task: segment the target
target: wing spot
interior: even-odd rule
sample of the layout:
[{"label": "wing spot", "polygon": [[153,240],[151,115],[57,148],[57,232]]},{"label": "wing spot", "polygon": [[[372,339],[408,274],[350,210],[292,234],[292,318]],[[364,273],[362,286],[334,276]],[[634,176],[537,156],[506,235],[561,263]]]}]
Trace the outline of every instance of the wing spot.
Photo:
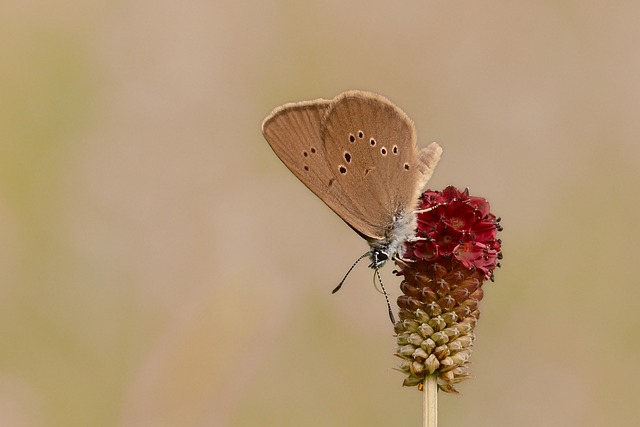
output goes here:
[{"label": "wing spot", "polygon": [[309,171],[309,166],[305,165],[304,164],[303,168],[305,171]]},{"label": "wing spot", "polygon": [[393,154],[397,154],[398,152],[398,146],[396,145],[394,145],[392,149]]},{"label": "wing spot", "polygon": [[386,156],[387,155],[387,151],[385,147],[382,147],[380,151],[383,156]]},{"label": "wing spot", "polygon": [[303,155],[304,157],[308,157],[308,155],[309,155],[307,151],[303,151]]},{"label": "wing spot", "polygon": [[310,149],[311,153],[314,154],[316,153],[316,148],[312,146]]},{"label": "wing spot", "polygon": [[351,161],[351,154],[349,152],[345,152],[344,155],[344,157],[347,163],[350,163]]},{"label": "wing spot", "polygon": [[363,131],[359,130],[358,133],[358,138],[362,139],[364,136],[364,135]]},{"label": "wing spot", "polygon": [[371,146],[375,146],[376,144],[376,140],[373,138],[371,138],[370,141]]},{"label": "wing spot", "polygon": [[354,135],[353,134],[349,134],[349,140],[351,143],[355,142],[356,139]]},{"label": "wing spot", "polygon": [[347,172],[347,168],[345,166],[341,165],[339,167],[339,172],[343,175],[345,175]]},{"label": "wing spot", "polygon": [[407,163],[404,164],[404,169],[407,170],[411,169],[410,168],[410,165]]}]

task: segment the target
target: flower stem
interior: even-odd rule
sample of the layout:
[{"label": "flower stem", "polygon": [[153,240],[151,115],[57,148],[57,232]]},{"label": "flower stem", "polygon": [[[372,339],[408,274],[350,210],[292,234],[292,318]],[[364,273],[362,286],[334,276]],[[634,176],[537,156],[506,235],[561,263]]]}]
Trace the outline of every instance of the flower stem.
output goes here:
[{"label": "flower stem", "polygon": [[430,375],[426,377],[423,388],[423,427],[437,427],[437,393],[438,389],[437,382],[437,375]]}]

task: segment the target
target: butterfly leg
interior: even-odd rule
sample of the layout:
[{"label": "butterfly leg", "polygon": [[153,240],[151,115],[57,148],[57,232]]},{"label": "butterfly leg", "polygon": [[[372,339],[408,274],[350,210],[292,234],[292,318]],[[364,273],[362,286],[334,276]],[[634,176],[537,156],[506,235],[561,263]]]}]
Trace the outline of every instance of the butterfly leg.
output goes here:
[{"label": "butterfly leg", "polygon": [[428,208],[417,210],[413,212],[416,214],[417,214],[429,212],[441,206],[442,204],[439,203],[435,205]]},{"label": "butterfly leg", "polygon": [[393,259],[395,260],[393,261],[399,262],[405,264],[405,266],[407,266],[411,263],[414,263],[418,260],[403,258],[399,256],[395,256]]}]

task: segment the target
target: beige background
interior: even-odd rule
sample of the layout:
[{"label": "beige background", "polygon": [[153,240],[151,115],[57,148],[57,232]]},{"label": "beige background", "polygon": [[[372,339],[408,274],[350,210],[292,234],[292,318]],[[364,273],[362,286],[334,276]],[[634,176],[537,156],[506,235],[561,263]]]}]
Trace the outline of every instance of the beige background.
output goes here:
[{"label": "beige background", "polygon": [[[462,395],[440,397],[440,418],[442,426],[636,426],[640,417],[640,290],[638,276],[640,129],[640,4],[636,2],[574,1],[254,2],[87,1],[2,1],[0,25],[0,426],[407,426],[420,424],[420,393],[403,387],[383,298],[371,287],[371,271],[360,265],[338,295],[329,292],[367,245],[289,173],[261,138],[260,123],[273,107],[285,102],[332,96],[346,89],[368,89],[387,95],[415,120],[421,146],[436,139],[446,150],[430,188],[454,184],[486,197],[503,220],[504,266],[486,288],[472,368],[474,378],[461,385]],[[386,268],[383,278],[394,299],[398,295],[398,280]]]}]

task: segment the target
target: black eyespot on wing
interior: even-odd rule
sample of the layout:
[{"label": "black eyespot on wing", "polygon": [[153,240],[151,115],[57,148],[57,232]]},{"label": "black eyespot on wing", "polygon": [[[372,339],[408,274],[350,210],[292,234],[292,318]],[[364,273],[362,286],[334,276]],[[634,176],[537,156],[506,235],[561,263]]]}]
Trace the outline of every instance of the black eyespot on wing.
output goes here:
[{"label": "black eyespot on wing", "polygon": [[307,151],[303,151],[303,155],[304,157],[308,157],[308,152]]},{"label": "black eyespot on wing", "polygon": [[385,147],[382,147],[380,151],[383,156],[386,156],[387,152],[387,151]]},{"label": "black eyespot on wing", "polygon": [[305,171],[309,171],[309,166],[305,165],[304,164],[303,168]]},{"label": "black eyespot on wing", "polygon": [[373,138],[370,139],[370,144],[371,146],[375,146],[376,144],[376,140]]},{"label": "black eyespot on wing", "polygon": [[345,152],[344,155],[344,157],[347,163],[350,163],[351,161],[351,154],[349,152]]},{"label": "black eyespot on wing", "polygon": [[339,172],[343,175],[345,175],[347,172],[347,168],[345,166],[341,165],[339,167]]},{"label": "black eyespot on wing", "polygon": [[349,140],[351,143],[355,142],[356,139],[354,135],[352,134],[349,135]]},{"label": "black eyespot on wing", "polygon": [[398,146],[396,145],[394,145],[392,149],[393,154],[397,154],[398,152]]},{"label": "black eyespot on wing", "polygon": [[410,165],[407,163],[404,164],[404,169],[407,170],[411,169],[410,168]]},{"label": "black eyespot on wing", "polygon": [[358,138],[362,139],[364,136],[364,135],[363,131],[359,130],[358,133]]}]

